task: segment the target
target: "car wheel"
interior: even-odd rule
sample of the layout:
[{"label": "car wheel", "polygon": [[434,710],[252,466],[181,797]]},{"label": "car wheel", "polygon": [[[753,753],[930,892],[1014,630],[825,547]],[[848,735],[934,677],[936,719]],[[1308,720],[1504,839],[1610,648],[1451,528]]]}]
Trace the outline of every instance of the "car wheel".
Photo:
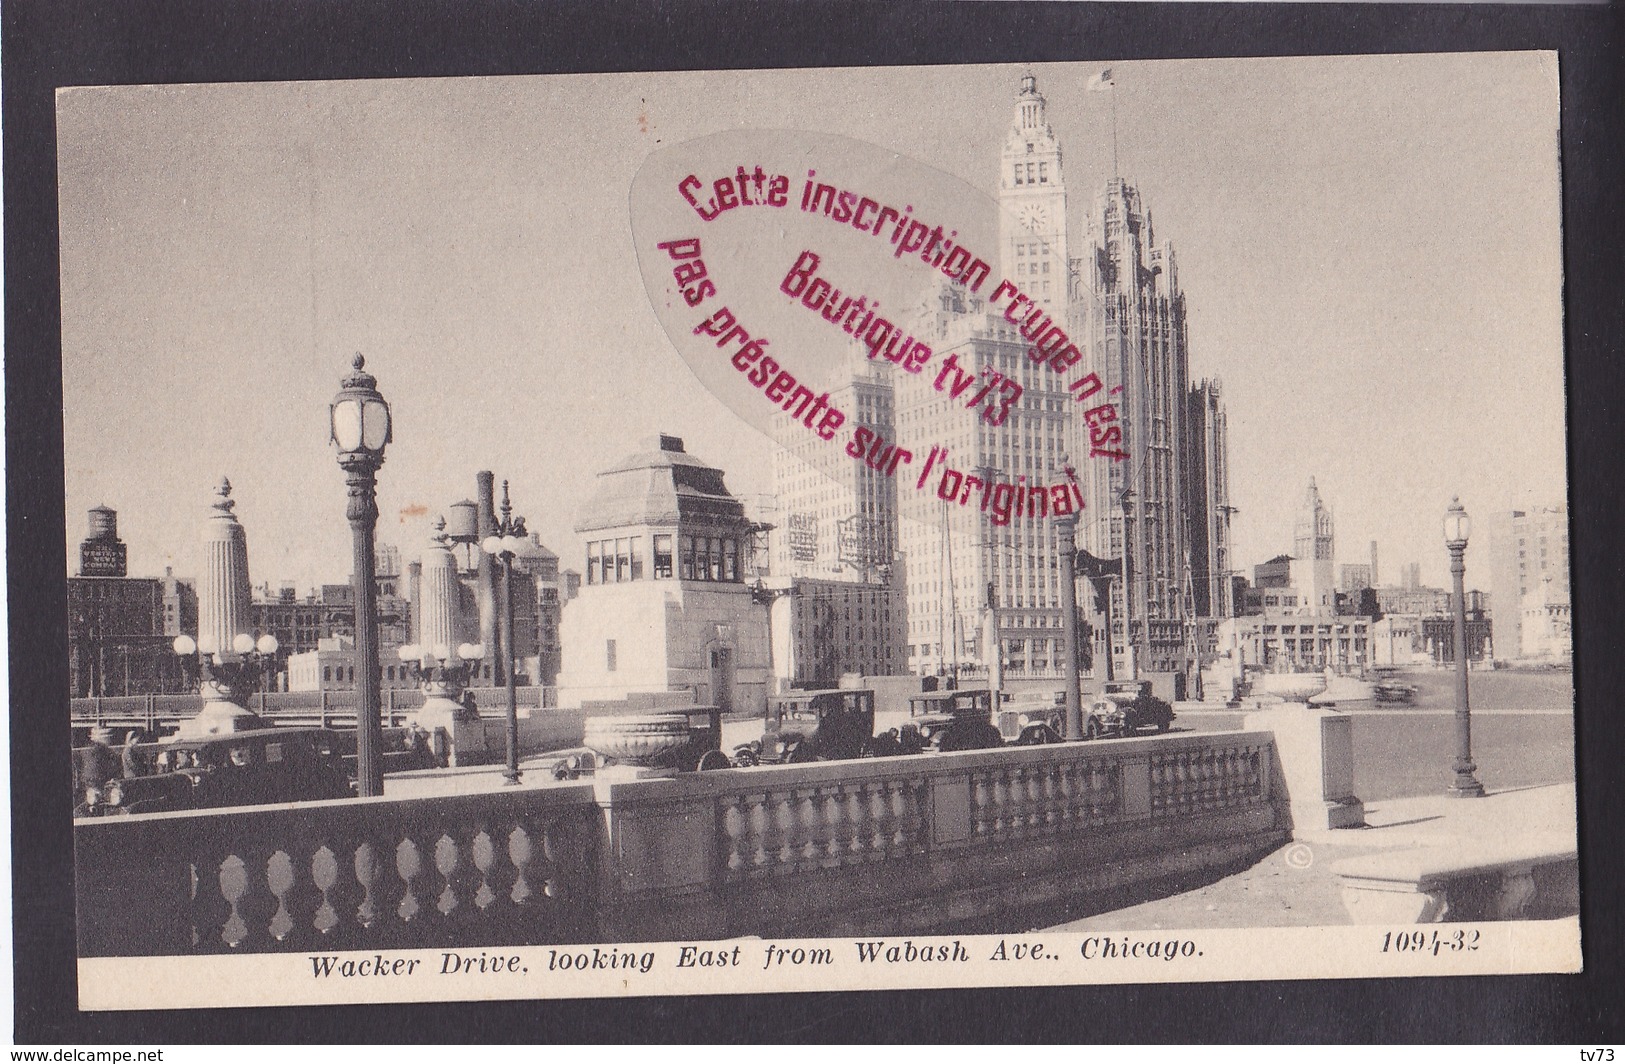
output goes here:
[{"label": "car wheel", "polygon": [[698,761],[697,770],[702,772],[728,768],[732,767],[732,763],[728,757],[719,750],[708,750]]},{"label": "car wheel", "polygon": [[1088,722],[1085,731],[1085,738],[1088,740],[1094,740],[1099,738],[1101,734],[1101,728],[1099,722],[1092,718]]},{"label": "car wheel", "polygon": [[732,761],[734,766],[742,768],[756,767],[761,763],[756,751],[749,746],[741,746],[735,750]]},{"label": "car wheel", "polygon": [[1158,722],[1156,730],[1159,734],[1168,732],[1170,728],[1171,724],[1170,720],[1165,719]]}]

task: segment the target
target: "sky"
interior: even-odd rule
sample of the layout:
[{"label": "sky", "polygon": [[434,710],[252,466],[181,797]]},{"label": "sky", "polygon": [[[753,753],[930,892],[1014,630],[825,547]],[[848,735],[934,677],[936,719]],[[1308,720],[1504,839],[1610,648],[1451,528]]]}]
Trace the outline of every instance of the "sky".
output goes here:
[{"label": "sky", "polygon": [[[395,411],[395,438],[379,477],[380,541],[416,555],[436,514],[472,493],[479,468],[511,480],[515,511],[576,569],[585,555],[574,527],[597,473],[659,430],[684,437],[688,450],[723,468],[736,495],[771,492],[770,445],[700,386],[660,328],[640,279],[629,220],[629,188],[642,161],[659,148],[724,130],[773,129],[842,134],[888,148],[992,193],[1021,74],[1034,72],[1062,147],[1074,242],[1112,163],[1114,99],[1117,170],[1141,191],[1159,239],[1173,243],[1188,310],[1191,378],[1220,377],[1228,409],[1235,559],[1244,568],[1291,549],[1292,523],[1311,475],[1336,517],[1338,561],[1363,563],[1375,538],[1385,583],[1413,560],[1431,585],[1448,579],[1439,521],[1454,495],[1475,515],[1566,499],[1556,57],[1517,53],[556,76],[65,89],[58,97],[67,545],[71,573],[90,506],[115,507],[133,575],[196,574],[199,531],[220,476],[232,479],[255,582],[345,582],[351,565],[342,476],[327,440],[327,406],[357,351]],[[1115,94],[1085,91],[1103,66],[1113,70]]]}]

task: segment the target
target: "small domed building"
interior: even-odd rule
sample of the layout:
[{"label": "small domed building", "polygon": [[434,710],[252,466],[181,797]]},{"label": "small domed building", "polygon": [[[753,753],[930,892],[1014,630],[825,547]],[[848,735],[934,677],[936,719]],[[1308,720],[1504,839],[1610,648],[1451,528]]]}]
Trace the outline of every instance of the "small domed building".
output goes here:
[{"label": "small domed building", "polygon": [[687,453],[680,438],[663,434],[645,441],[643,448],[598,474],[596,491],[575,529],[587,539],[585,577],[579,596],[565,606],[559,632],[564,664],[558,679],[560,705],[568,707],[666,692],[687,692],[697,704],[716,704],[726,712],[764,712],[771,676],[767,608],[757,602],[746,580],[755,529],[739,501],[727,489],[722,471]]}]

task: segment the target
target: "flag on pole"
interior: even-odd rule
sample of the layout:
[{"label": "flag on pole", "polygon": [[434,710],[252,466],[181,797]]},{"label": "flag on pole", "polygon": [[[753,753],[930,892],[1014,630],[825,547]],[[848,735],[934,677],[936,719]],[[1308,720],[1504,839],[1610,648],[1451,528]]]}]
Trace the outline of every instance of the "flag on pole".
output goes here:
[{"label": "flag on pole", "polygon": [[1088,91],[1108,91],[1115,87],[1111,70],[1108,68],[1103,70],[1088,82],[1087,87]]}]

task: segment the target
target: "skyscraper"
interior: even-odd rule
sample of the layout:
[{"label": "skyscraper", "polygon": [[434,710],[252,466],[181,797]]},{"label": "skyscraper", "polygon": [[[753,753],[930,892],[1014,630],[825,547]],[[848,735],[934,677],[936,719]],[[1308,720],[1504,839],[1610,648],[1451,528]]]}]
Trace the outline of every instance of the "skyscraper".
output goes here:
[{"label": "skyscraper", "polygon": [[[890,454],[878,453],[858,461],[812,434],[787,430],[788,416],[781,414],[775,437],[788,443],[774,450],[774,478],[778,515],[770,540],[770,571],[776,576],[850,580],[878,585],[888,582],[897,548],[897,481],[885,468]],[[896,442],[892,364],[866,358],[862,349],[855,346],[846,382],[830,390],[831,405],[849,412],[854,426],[871,429],[882,453]]]},{"label": "skyscraper", "polygon": [[[1011,678],[1059,676],[1063,666],[1058,555],[1049,521],[1008,518],[978,507],[949,502],[928,488],[902,492],[900,538],[907,559],[908,635],[911,667],[923,673],[1000,668]],[[947,366],[950,356],[965,373],[997,372],[1021,385],[1023,395],[999,424],[967,414],[964,406],[936,387],[933,374],[902,375],[897,385],[898,431],[909,439],[929,440],[946,451],[941,464],[964,476],[993,477],[1024,488],[1062,481],[1072,401],[1060,376],[1034,363],[1019,329],[976,294],[944,284],[923,309],[916,334],[933,336],[934,366]],[[1031,75],[1022,78],[1000,159],[1000,269],[1043,310],[1075,336],[1075,313],[1068,280],[1068,214],[1061,148],[1046,118],[1046,102]]]},{"label": "skyscraper", "polygon": [[[1001,670],[1011,678],[1060,676],[1064,670],[1059,562],[1051,513],[1012,516],[1008,506],[965,504],[974,484],[1007,484],[1018,492],[1059,485],[1082,503],[1077,544],[1103,559],[1122,559],[1125,576],[1112,584],[1112,646],[1119,674],[1137,669],[1182,673],[1194,662],[1194,616],[1233,614],[1226,415],[1218,382],[1189,383],[1184,301],[1169,244],[1157,244],[1137,189],[1116,176],[1107,182],[1084,225],[1070,217],[1063,154],[1033,75],[1021,78],[999,162],[999,268],[1033,305],[1032,313],[1064,330],[1086,354],[1073,375],[1036,363],[1031,330],[965,287],[943,282],[924,299],[910,324],[915,336],[930,337],[935,369],[1020,384],[1021,396],[1001,417],[971,415],[942,388],[936,373],[877,375],[869,402],[878,411],[891,394],[895,438],[929,444],[929,479],[868,501],[861,465],[843,456],[846,472],[825,473],[815,453],[781,449],[775,457],[782,523],[775,544],[774,572],[830,571],[830,522],[892,505],[906,593],[909,666],[918,673]],[[1117,445],[1101,450],[1069,384],[1093,372],[1100,382],[1088,406],[1111,403]],[[1105,647],[1101,611],[1095,610],[1095,647],[1082,655],[1098,665]],[[1100,605],[1083,596],[1081,613]]]},{"label": "skyscraper", "polygon": [[[1080,545],[1100,557],[1124,559],[1124,579],[1113,584],[1113,646],[1120,667],[1144,670],[1184,673],[1192,660],[1190,621],[1195,611],[1187,486],[1191,453],[1187,442],[1188,362],[1185,299],[1179,287],[1173,247],[1156,241],[1150,213],[1143,206],[1138,189],[1114,176],[1095,199],[1090,246],[1076,268],[1091,327],[1091,366],[1115,399],[1126,459],[1092,459],[1084,464],[1087,505],[1078,536]],[[1090,427],[1079,417],[1074,424],[1073,454],[1090,454]],[[1212,452],[1222,454],[1223,443],[1213,440]]]}]

